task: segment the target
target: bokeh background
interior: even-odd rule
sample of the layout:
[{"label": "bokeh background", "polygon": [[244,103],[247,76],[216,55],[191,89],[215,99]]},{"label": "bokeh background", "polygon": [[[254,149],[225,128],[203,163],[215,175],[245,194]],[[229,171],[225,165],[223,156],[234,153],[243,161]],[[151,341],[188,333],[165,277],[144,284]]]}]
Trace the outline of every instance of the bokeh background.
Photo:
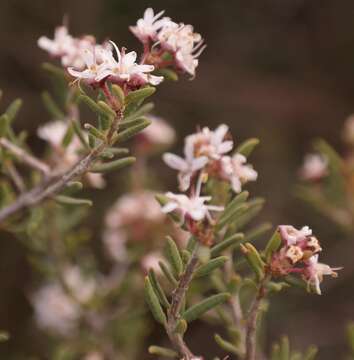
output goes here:
[{"label": "bokeh background", "polygon": [[[324,283],[324,296],[307,295],[295,290],[277,296],[272,303],[267,319],[265,343],[267,347],[282,334],[288,334],[293,346],[301,350],[313,343],[320,346],[319,359],[326,360],[344,356],[346,351],[345,326],[349,320],[354,320],[354,266],[353,261],[354,239],[342,233],[332,224],[315,213],[293,195],[297,170],[314,137],[323,137],[342,152],[341,132],[344,119],[354,111],[354,2],[350,0],[239,0],[199,1],[85,0],[35,0],[0,0],[0,86],[5,93],[2,105],[17,97],[23,98],[25,104],[16,125],[19,129],[25,128],[30,134],[30,142],[39,154],[44,145],[35,138],[36,126],[49,119],[38,95],[49,83],[40,68],[40,63],[47,60],[47,55],[37,47],[36,42],[40,35],[52,36],[54,27],[61,24],[64,15],[68,16],[71,34],[75,35],[93,33],[101,40],[108,37],[130,49],[139,49],[140,44],[127,30],[149,5],[157,10],[164,9],[175,20],[193,24],[209,45],[201,57],[196,79],[162,85],[155,99],[159,115],[165,118],[177,129],[180,139],[175,151],[180,151],[184,135],[194,131],[197,125],[213,127],[224,122],[230,126],[236,142],[249,137],[258,137],[263,142],[251,159],[259,173],[259,181],[250,187],[253,193],[267,198],[267,205],[262,217],[276,224],[310,225],[325,246],[324,261],[345,267],[338,279]],[[33,328],[31,307],[27,299],[33,276],[23,246],[8,234],[2,233],[0,259],[0,328],[11,332],[11,341],[0,345],[0,359],[13,359],[46,358],[41,352],[45,344],[40,332]],[[99,235],[103,209],[112,202],[112,194],[120,194],[116,181],[111,181],[108,188],[102,192],[93,192],[89,195],[96,199],[97,211],[89,218],[93,231]],[[211,332],[198,323],[191,328],[192,347],[209,351],[211,359],[215,350]],[[158,157],[154,164],[160,172],[166,187],[173,189],[176,185],[174,173],[166,169]],[[157,328],[152,337],[155,344],[163,336]],[[144,351],[140,358],[148,359]]]}]

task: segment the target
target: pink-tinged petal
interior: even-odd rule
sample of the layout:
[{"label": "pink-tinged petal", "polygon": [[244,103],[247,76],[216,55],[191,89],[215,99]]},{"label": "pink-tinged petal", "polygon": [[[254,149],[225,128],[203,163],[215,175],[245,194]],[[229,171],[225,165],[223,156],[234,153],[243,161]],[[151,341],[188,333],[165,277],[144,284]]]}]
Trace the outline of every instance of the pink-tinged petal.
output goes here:
[{"label": "pink-tinged petal", "polygon": [[188,212],[188,214],[194,219],[192,220],[198,221],[202,220],[205,217],[206,213],[204,209],[202,208],[197,208],[199,209],[194,209]]},{"label": "pink-tinged petal", "polygon": [[191,167],[191,171],[196,171],[202,169],[208,162],[209,161],[207,157],[205,156],[200,156],[202,157],[195,158],[192,162]]},{"label": "pink-tinged petal", "polygon": [[151,85],[155,85],[155,86],[160,84],[164,79],[164,77],[162,76],[149,75],[148,78],[149,82]]},{"label": "pink-tinged petal", "polygon": [[235,193],[240,193],[242,189],[242,185],[240,179],[238,177],[232,176],[231,180],[232,188]]},{"label": "pink-tinged petal", "polygon": [[227,125],[223,124],[219,126],[218,127],[214,132],[215,132],[215,138],[218,143],[221,143],[227,133],[229,129],[229,127]]},{"label": "pink-tinged petal", "polygon": [[40,48],[47,51],[51,53],[54,50],[53,41],[46,37],[43,36],[38,39],[37,43]]},{"label": "pink-tinged petal", "polygon": [[170,202],[168,203],[161,208],[161,211],[164,213],[168,213],[173,211],[177,209],[178,208],[178,204],[175,202]]},{"label": "pink-tinged petal", "polygon": [[218,150],[219,154],[223,154],[227,153],[233,149],[233,141],[226,141],[222,143],[221,143],[219,147],[218,146]]},{"label": "pink-tinged petal", "polygon": [[143,73],[155,71],[153,70],[155,69],[153,65],[136,65],[135,69],[133,70],[136,72],[143,72]]},{"label": "pink-tinged petal", "polygon": [[186,174],[181,173],[178,175],[179,187],[181,191],[186,191],[189,189],[191,181],[191,173],[184,173]]},{"label": "pink-tinged petal", "polygon": [[122,63],[127,66],[130,66],[134,64],[136,60],[137,56],[137,53],[134,51],[132,51],[124,55],[124,57],[122,59]]},{"label": "pink-tinged petal", "polygon": [[163,155],[163,159],[166,164],[170,167],[176,170],[178,170],[182,172],[184,172],[188,170],[188,166],[185,160],[182,158],[174,154],[170,153],[166,153]]},{"label": "pink-tinged petal", "polygon": [[153,9],[149,7],[149,8],[146,9],[144,13],[144,20],[150,20],[152,21],[154,17],[154,13]]}]

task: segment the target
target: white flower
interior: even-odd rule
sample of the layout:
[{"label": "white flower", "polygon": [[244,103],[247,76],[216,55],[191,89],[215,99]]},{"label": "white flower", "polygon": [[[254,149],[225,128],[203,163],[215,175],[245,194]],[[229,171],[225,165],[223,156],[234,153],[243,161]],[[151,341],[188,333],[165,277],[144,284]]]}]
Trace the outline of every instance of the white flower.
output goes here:
[{"label": "white flower", "polygon": [[43,140],[47,141],[51,146],[56,147],[61,147],[62,145],[62,141],[67,131],[68,127],[68,126],[65,121],[57,120],[55,121],[49,122],[44,125],[39,127],[37,131],[37,135]]},{"label": "white flower", "polygon": [[160,145],[170,145],[175,141],[176,135],[175,131],[166,121],[159,117],[149,115],[147,119],[151,120],[151,125],[146,128],[141,134],[148,141],[153,144]]},{"label": "white flower", "polygon": [[126,258],[127,252],[126,246],[127,236],[124,230],[120,229],[106,229],[103,235],[103,241],[107,255],[111,257],[114,260],[120,262]]},{"label": "white flower", "polygon": [[247,158],[241,154],[236,153],[232,158],[228,156],[223,156],[221,160],[222,177],[223,177],[231,182],[232,189],[237,193],[241,192],[243,183],[244,184],[249,181],[253,181],[257,180],[258,175],[256,171],[252,167],[251,165],[246,164]]},{"label": "white flower", "polygon": [[229,140],[225,140],[225,136],[229,130],[228,125],[222,124],[213,131],[206,127],[204,127],[201,131],[191,135],[187,136],[185,141],[186,147],[193,150],[193,154],[196,156],[207,156],[208,158],[216,160],[221,158],[222,155],[227,153],[232,150],[233,146],[233,141]]},{"label": "white flower", "polygon": [[105,221],[107,227],[113,229],[132,224],[143,222],[158,222],[163,221],[164,217],[161,213],[160,208],[156,200],[153,192],[147,191],[142,191],[130,194],[126,194],[118,199],[108,212]]},{"label": "white flower", "polygon": [[288,246],[295,245],[305,240],[312,235],[312,230],[307,226],[303,227],[299,230],[294,227],[290,225],[281,225],[278,227],[282,239],[285,243]]},{"label": "white flower", "polygon": [[337,277],[338,275],[336,271],[341,269],[340,267],[336,268],[332,268],[328,265],[318,262],[318,255],[315,255],[307,260],[307,266],[304,272],[304,276],[310,286],[313,286],[317,294],[321,295],[320,283],[323,281],[323,275],[329,275],[333,277]]},{"label": "white flower", "polygon": [[110,75],[110,70],[107,66],[107,62],[103,61],[99,63],[96,53],[100,53],[100,59],[104,60],[111,55],[111,49],[102,49],[97,50],[94,46],[93,49],[84,49],[81,54],[83,60],[85,64],[85,68],[82,70],[77,70],[73,67],[69,67],[68,70],[69,74],[78,79],[82,79],[89,83],[93,83],[101,81]]},{"label": "white flower", "polygon": [[168,201],[162,208],[162,212],[167,213],[171,212],[176,211],[180,213],[182,217],[182,222],[187,217],[191,218],[195,221],[200,221],[206,218],[210,221],[213,221],[209,211],[223,211],[224,208],[221,206],[207,205],[204,203],[211,201],[212,197],[210,196],[200,196],[201,186],[201,178],[200,176],[195,193],[189,197],[184,194],[175,194],[171,192],[167,192],[166,195]]},{"label": "white flower", "polygon": [[34,307],[36,321],[40,327],[63,336],[70,336],[75,330],[79,319],[81,315],[81,310],[79,305],[63,291],[62,287],[58,284],[48,284],[40,289],[32,298],[32,302]]},{"label": "white flower", "polygon": [[126,53],[124,47],[121,52],[114,42],[110,41],[114,48],[117,56],[117,61],[114,57],[112,52],[104,52],[103,54],[104,60],[102,64],[103,66],[102,75],[109,76],[111,81],[120,83],[125,82],[131,83],[132,85],[139,86],[149,83],[153,85],[158,85],[164,78],[160,76],[155,76],[150,74],[154,69],[154,65],[136,64],[137,53],[134,51]]},{"label": "white flower", "polygon": [[300,175],[302,179],[307,180],[316,180],[320,179],[328,174],[328,159],[323,156],[319,154],[309,154],[305,156],[304,163],[301,169],[300,170]]},{"label": "white flower", "polygon": [[191,179],[197,171],[202,169],[208,162],[208,158],[206,156],[194,157],[194,148],[192,143],[186,143],[184,150],[185,154],[185,159],[182,158],[174,154],[168,153],[164,153],[163,158],[164,162],[170,167],[174,169],[179,171],[178,177],[180,190],[185,191],[190,187]]},{"label": "white flower", "polygon": [[80,302],[84,303],[89,301],[93,296],[97,286],[96,281],[92,278],[84,277],[79,267],[75,266],[69,266],[64,269],[63,275],[63,279],[70,292],[71,292],[74,298]]},{"label": "white flower", "polygon": [[177,67],[195,77],[195,70],[198,65],[198,58],[206,46],[205,46],[199,33],[195,33],[192,25],[178,24],[169,21],[161,30],[158,35],[159,42],[163,48],[173,53],[175,57]]},{"label": "white flower", "polygon": [[74,40],[70,34],[69,36],[68,29],[64,26],[60,26],[55,29],[54,37],[53,41],[47,37],[43,36],[38,39],[38,46],[42,49],[46,51],[51,55],[56,57],[65,55],[73,52],[75,47]]},{"label": "white flower", "polygon": [[147,8],[144,13],[144,17],[138,20],[136,26],[130,26],[130,29],[137,38],[144,43],[150,40],[156,40],[158,32],[162,27],[167,25],[170,21],[170,18],[166,17],[161,18],[164,12],[162,11],[155,15],[152,8]]}]

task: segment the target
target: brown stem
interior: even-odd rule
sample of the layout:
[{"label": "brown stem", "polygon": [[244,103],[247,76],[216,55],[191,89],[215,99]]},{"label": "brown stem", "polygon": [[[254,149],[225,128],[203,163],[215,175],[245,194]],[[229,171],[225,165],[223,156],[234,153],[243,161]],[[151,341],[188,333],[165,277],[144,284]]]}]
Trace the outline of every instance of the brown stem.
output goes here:
[{"label": "brown stem", "polygon": [[198,259],[196,255],[196,251],[194,251],[190,260],[186,267],[185,271],[181,276],[177,286],[172,293],[171,305],[168,311],[168,319],[167,323],[166,328],[167,333],[172,343],[181,356],[183,356],[183,360],[190,360],[195,357],[184,341],[182,335],[175,332],[176,325],[180,317],[180,311],[188,289],[193,277],[193,275],[198,263]]},{"label": "brown stem", "polygon": [[265,286],[268,281],[268,277],[266,275],[261,281],[258,287],[258,290],[255,297],[250,309],[247,321],[246,328],[246,352],[244,360],[256,360],[256,335],[257,321],[260,310],[261,303],[264,298],[266,294],[266,290]]},{"label": "brown stem", "polygon": [[77,178],[86,173],[95,162],[99,156],[107,147],[111,146],[116,132],[118,130],[120,122],[123,117],[123,110],[116,108],[115,109],[117,115],[113,121],[111,126],[107,133],[106,140],[95,148],[87,155],[63,174],[49,176],[45,179],[40,184],[29,191],[19,196],[14,203],[0,210],[0,224],[10,216],[25,208],[37,205],[44,200],[53,196],[62,190],[67,184],[69,182]]}]

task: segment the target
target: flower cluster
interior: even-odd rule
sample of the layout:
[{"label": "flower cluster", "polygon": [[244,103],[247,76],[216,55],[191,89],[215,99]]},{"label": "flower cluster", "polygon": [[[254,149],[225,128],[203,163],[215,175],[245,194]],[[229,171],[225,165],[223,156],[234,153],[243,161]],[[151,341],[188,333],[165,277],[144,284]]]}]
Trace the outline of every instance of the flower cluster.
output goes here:
[{"label": "flower cluster", "polygon": [[81,303],[86,303],[93,297],[97,285],[94,279],[84,277],[78,267],[68,267],[64,269],[62,276],[65,287],[58,282],[49,283],[38,290],[31,299],[35,310],[35,315],[38,325],[42,328],[63,336],[69,336],[77,329],[78,321],[82,314]]},{"label": "flower cluster", "polygon": [[189,189],[192,180],[199,171],[208,175],[230,182],[233,190],[237,193],[241,191],[242,185],[250,181],[255,181],[257,178],[257,172],[253,169],[251,165],[246,164],[246,158],[243,154],[236,153],[231,156],[227,155],[233,148],[233,141],[226,139],[228,132],[228,127],[225,125],[220,125],[217,129],[213,131],[206,127],[194,134],[187,136],[185,140],[184,152],[185,158],[182,158],[174,154],[168,153],[164,154],[163,158],[167,165],[174,169],[179,171],[178,179],[181,191],[185,191]]},{"label": "flower cluster", "polygon": [[111,45],[107,42],[103,43],[102,45],[96,44],[96,41],[94,37],[90,35],[83,36],[79,38],[76,38],[70,35],[66,26],[60,26],[55,29],[53,40],[43,36],[38,39],[38,46],[49,53],[52,56],[60,59],[63,67],[73,67],[78,69],[82,69],[85,67],[85,63],[83,55],[84,52],[93,50],[99,56],[102,51],[110,49]]},{"label": "flower cluster", "polygon": [[340,270],[340,268],[331,268],[330,266],[318,262],[319,253],[322,249],[318,240],[315,236],[312,235],[312,231],[307,225],[299,230],[292,226],[288,225],[281,225],[278,229],[282,244],[279,250],[273,254],[270,266],[270,270],[274,276],[284,276],[290,274],[300,274],[307,283],[309,287],[314,288],[317,294],[321,294],[320,285],[324,275],[337,276],[336,270]]},{"label": "flower cluster", "polygon": [[198,64],[198,57],[205,48],[201,35],[194,32],[193,26],[174,22],[169,17],[162,17],[164,10],[155,15],[153,9],[149,8],[145,12],[143,18],[139,19],[135,26],[131,26],[130,29],[132,32],[144,45],[145,52],[144,57],[148,62],[161,67],[168,65],[173,65],[176,69],[189,74],[195,77],[195,71]]},{"label": "flower cluster", "polygon": [[[84,149],[78,137],[74,135],[69,145],[65,146],[64,139],[68,131],[69,126],[68,122],[61,120],[56,120],[39,127],[37,133],[40,138],[48,143],[52,149],[51,158],[50,160],[57,171],[66,170],[80,160],[80,153]],[[97,188],[101,188],[105,186],[105,182],[101,174],[89,172],[85,174],[85,179],[90,186]]]}]

